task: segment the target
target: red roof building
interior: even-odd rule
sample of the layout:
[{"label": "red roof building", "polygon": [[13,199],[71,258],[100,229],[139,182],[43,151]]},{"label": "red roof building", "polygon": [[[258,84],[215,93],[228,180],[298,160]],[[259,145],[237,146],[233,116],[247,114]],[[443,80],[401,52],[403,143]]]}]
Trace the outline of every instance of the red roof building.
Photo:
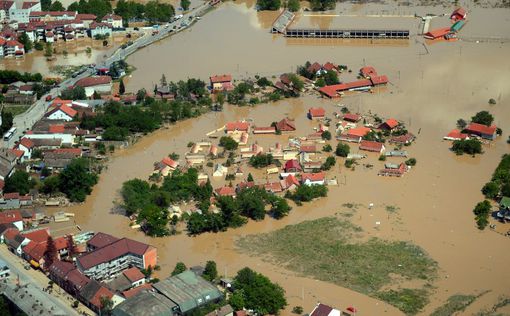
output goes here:
[{"label": "red roof building", "polygon": [[51,134],[60,134],[64,133],[65,129],[65,126],[62,124],[58,124],[54,125],[50,125],[48,129],[48,132]]},{"label": "red roof building", "polygon": [[87,241],[87,247],[88,251],[92,251],[96,249],[102,248],[115,242],[119,240],[120,239],[116,237],[102,232],[97,232],[91,239]]},{"label": "red roof building", "polygon": [[450,18],[455,21],[466,19],[467,15],[467,13],[465,9],[461,7],[460,7],[456,9],[452,12]]},{"label": "red roof building", "polygon": [[122,292],[122,295],[127,299],[136,295],[142,291],[145,290],[150,291],[154,289],[150,283],[146,283],[142,285],[126,291]]},{"label": "red roof building", "polygon": [[378,175],[385,176],[394,176],[399,177],[403,176],[408,169],[408,167],[404,164],[406,163],[402,163],[397,167],[399,168],[385,168],[379,171]]},{"label": "red roof building", "polygon": [[311,73],[315,74],[321,70],[322,68],[321,64],[317,63],[319,62],[314,62],[314,63],[310,65],[307,69],[308,72]]},{"label": "red roof building", "polygon": [[237,122],[228,122],[225,126],[225,130],[229,133],[239,131],[245,132],[249,132],[250,126],[251,125],[247,122],[235,121]]},{"label": "red roof building", "polygon": [[316,145],[301,145],[300,148],[300,152],[309,153],[316,153],[317,151],[317,149]]},{"label": "red roof building", "polygon": [[22,138],[19,143],[19,144],[28,149],[30,149],[34,148],[35,144],[34,143],[31,139],[27,138]]},{"label": "red roof building", "polygon": [[335,70],[336,71],[338,70],[338,66],[330,62],[328,62],[323,65],[323,69],[327,71],[331,71]]},{"label": "red roof building", "polygon": [[277,182],[266,183],[263,185],[266,192],[274,193],[278,193],[283,192],[283,188],[280,182],[279,181]]},{"label": "red roof building", "polygon": [[398,126],[399,124],[399,122],[395,119],[392,118],[387,120],[379,126],[379,128],[388,130],[392,130]]},{"label": "red roof building", "polygon": [[325,86],[319,89],[319,92],[323,95],[329,98],[336,98],[340,97],[340,92],[346,91],[367,90],[374,86],[377,86],[387,84],[389,81],[386,75],[380,76],[373,76],[369,79],[365,79],[352,82],[336,84],[334,85]]},{"label": "red roof building", "polygon": [[308,116],[310,119],[319,118],[324,118],[326,112],[324,108],[320,107],[316,108],[312,107],[313,108],[310,108],[308,112]]},{"label": "red roof building", "polygon": [[296,130],[295,122],[292,120],[288,118],[285,118],[280,121],[276,123],[276,129],[281,132],[291,132]]},{"label": "red roof building", "polygon": [[276,128],[274,126],[271,126],[267,127],[254,127],[253,130],[253,134],[273,134],[276,132]]},{"label": "red roof building", "polygon": [[319,172],[317,173],[305,173],[301,174],[301,182],[304,184],[324,184],[325,178],[325,173],[323,172]]},{"label": "red roof building", "polygon": [[471,134],[479,136],[485,139],[494,140],[496,136],[497,128],[495,125],[488,126],[481,124],[476,123],[472,123],[467,126],[464,131],[469,134]]},{"label": "red roof building", "polygon": [[367,127],[358,127],[347,130],[347,133],[340,135],[339,139],[342,140],[350,142],[360,142],[362,138],[370,132],[371,132],[371,129]]},{"label": "red roof building", "polygon": [[224,186],[216,189],[215,190],[215,194],[218,196],[230,196],[235,197],[236,193],[234,187]]},{"label": "red roof building", "polygon": [[165,165],[166,166],[170,167],[170,168],[175,170],[179,165],[179,163],[168,157],[165,157],[165,158],[161,160],[161,164]]},{"label": "red roof building", "polygon": [[424,34],[425,39],[429,39],[434,40],[440,38],[444,38],[449,32],[450,34],[450,27],[443,27],[445,28],[441,28],[430,31]]},{"label": "red roof building", "polygon": [[282,180],[280,181],[282,189],[285,190],[292,190],[300,185],[300,184],[297,178],[292,174],[290,174]]},{"label": "red roof building", "polygon": [[343,115],[343,120],[356,123],[357,122],[361,120],[361,116],[357,114],[351,113],[347,113]]},{"label": "red roof building", "polygon": [[135,283],[141,280],[145,279],[145,277],[143,273],[137,268],[136,267],[132,267],[132,268],[127,269],[122,272],[125,277],[132,283]]},{"label": "red roof building", "polygon": [[286,173],[290,173],[301,172],[302,170],[302,169],[299,163],[296,159],[294,159],[286,161],[284,168],[284,169]]},{"label": "red roof building", "polygon": [[112,78],[109,76],[97,76],[93,77],[89,77],[83,78],[77,81],[75,85],[76,86],[83,87],[83,88],[96,86],[101,85],[108,85],[112,83]]},{"label": "red roof building", "polygon": [[374,67],[370,66],[366,66],[360,69],[360,73],[364,78],[369,79],[372,77],[376,77],[377,75],[377,73]]},{"label": "red roof building", "polygon": [[373,152],[377,152],[382,153],[385,149],[385,147],[383,143],[372,141],[362,140],[358,149]]},{"label": "red roof building", "polygon": [[462,140],[469,139],[469,138],[468,134],[462,133],[460,130],[456,129],[451,130],[446,136],[443,137],[443,139],[448,140],[454,141],[457,140]]},{"label": "red roof building", "polygon": [[217,75],[215,76],[211,76],[210,79],[210,84],[213,91],[230,91],[234,89],[234,87],[232,83],[232,76],[230,75]]}]

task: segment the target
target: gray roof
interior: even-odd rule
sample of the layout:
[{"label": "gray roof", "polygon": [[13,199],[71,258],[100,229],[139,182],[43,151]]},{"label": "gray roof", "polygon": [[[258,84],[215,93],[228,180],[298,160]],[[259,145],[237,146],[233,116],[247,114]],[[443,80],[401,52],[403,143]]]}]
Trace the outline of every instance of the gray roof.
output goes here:
[{"label": "gray roof", "polygon": [[122,292],[129,289],[130,288],[132,284],[131,283],[126,276],[122,273],[118,275],[113,279],[106,284],[108,288],[114,292],[118,292],[116,291]]},{"label": "gray roof", "polygon": [[138,294],[124,301],[115,307],[113,311],[113,316],[136,316],[140,315],[147,316],[173,316],[173,310],[176,309],[176,305],[166,297],[158,293],[147,291],[143,291]]},{"label": "gray roof", "polygon": [[153,286],[156,290],[171,300],[177,305],[179,306],[181,313],[185,313],[210,302],[218,299],[222,297],[222,294],[215,286],[193,272],[188,270],[177,275],[170,277],[155,284]]},{"label": "gray roof", "polygon": [[101,287],[101,286],[97,281],[93,280],[87,284],[81,289],[80,293],[79,293],[81,297],[85,299],[87,302],[90,301],[99,290]]}]

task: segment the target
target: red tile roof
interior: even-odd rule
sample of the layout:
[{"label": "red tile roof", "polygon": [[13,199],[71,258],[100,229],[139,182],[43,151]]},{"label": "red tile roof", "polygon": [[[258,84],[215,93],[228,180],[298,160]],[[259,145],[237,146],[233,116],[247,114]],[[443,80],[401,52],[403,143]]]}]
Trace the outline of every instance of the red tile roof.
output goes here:
[{"label": "red tile roof", "polygon": [[75,85],[78,86],[85,88],[86,87],[90,87],[100,85],[111,84],[112,80],[113,79],[109,76],[97,76],[93,77],[89,77],[83,78],[77,81]]},{"label": "red tile roof", "polygon": [[122,272],[127,279],[132,283],[136,282],[145,278],[144,274],[137,268],[136,267],[132,267]]},{"label": "red tile roof", "polygon": [[367,78],[370,77],[377,76],[377,73],[374,67],[370,66],[366,66],[360,69],[360,73],[361,73],[363,77]]},{"label": "red tile roof", "polygon": [[265,183],[264,185],[264,189],[269,192],[276,193],[282,192],[283,190],[283,188],[280,182],[279,181],[277,182]]},{"label": "red tile roof", "polygon": [[38,4],[40,2],[23,2],[22,5],[22,9],[27,10],[25,9],[29,9]]},{"label": "red tile roof", "polygon": [[73,11],[32,11],[34,12],[30,12],[30,17],[42,17],[47,15],[55,17],[56,16],[61,16],[65,15],[70,16],[75,16],[77,12]]},{"label": "red tile roof", "polygon": [[114,14],[107,14],[109,15],[105,15],[102,19],[103,22],[111,19],[112,20],[122,20],[122,17],[119,16]]},{"label": "red tile roof", "polygon": [[111,299],[113,296],[114,295],[110,290],[103,286],[102,285],[99,289],[89,301],[90,303],[98,308],[101,308],[101,298],[105,297]]},{"label": "red tile roof", "polygon": [[94,248],[101,248],[111,244],[119,240],[119,238],[113,236],[105,233],[99,232],[98,231],[88,242],[87,240],[87,245]]},{"label": "red tile roof", "polygon": [[399,122],[395,119],[392,118],[387,120],[384,123],[388,128],[393,129],[398,126]]},{"label": "red tile roof", "polygon": [[457,129],[454,129],[448,133],[445,138],[450,139],[456,140],[461,139],[465,139],[469,136],[467,134],[461,133],[461,131]]},{"label": "red tile roof", "polygon": [[127,299],[136,295],[143,290],[149,290],[149,291],[153,289],[152,285],[150,283],[146,283],[142,285],[132,289],[122,292],[122,295]]},{"label": "red tile roof", "polygon": [[253,181],[247,182],[243,182],[245,181],[241,182],[237,185],[237,187],[240,191],[241,190],[248,188],[251,188],[255,186],[255,183]]},{"label": "red tile roof", "polygon": [[58,277],[59,279],[64,280],[70,271],[74,270],[75,268],[73,264],[69,262],[57,260],[53,262],[51,266],[49,268],[50,273]]},{"label": "red tile roof", "polygon": [[384,145],[383,143],[372,141],[362,140],[358,149],[363,150],[375,152],[379,152],[383,149]]},{"label": "red tile roof", "polygon": [[327,71],[330,71],[338,68],[338,66],[330,62],[328,62],[323,65],[323,69]]},{"label": "red tile roof", "polygon": [[286,172],[287,171],[293,169],[299,170],[300,171],[302,170],[300,165],[298,161],[295,159],[290,160],[286,161],[284,168]]},{"label": "red tile roof", "polygon": [[40,229],[30,232],[21,234],[28,239],[37,243],[44,242],[46,242],[49,236],[50,236],[49,232],[49,228],[42,228],[44,229]]},{"label": "red tile roof", "polygon": [[22,221],[22,217],[20,211],[18,210],[13,210],[9,211],[6,211],[0,212],[0,224],[14,223],[15,222]]},{"label": "red tile roof", "polygon": [[83,274],[77,269],[73,269],[68,273],[66,277],[67,281],[71,284],[72,287],[78,291],[80,290],[91,281],[88,277]]},{"label": "red tile roof", "polygon": [[225,75],[219,75],[211,76],[210,78],[210,82],[214,84],[215,83],[231,82],[232,81],[232,77],[233,76],[224,74]]},{"label": "red tile roof", "polygon": [[445,28],[441,28],[430,31],[425,34],[424,33],[425,38],[431,39],[435,39],[443,37],[449,33],[450,31],[450,27],[443,27]]},{"label": "red tile roof", "polygon": [[276,124],[277,131],[278,130],[283,132],[294,131],[296,130],[295,122],[294,121],[289,119],[290,118],[284,118]]},{"label": "red tile roof", "polygon": [[356,127],[358,128],[349,129],[347,133],[348,136],[362,137],[369,133],[371,130],[370,128],[366,127]]},{"label": "red tile roof", "polygon": [[226,186],[225,186],[215,189],[216,194],[220,196],[235,196],[235,189],[232,187]]},{"label": "red tile roof", "polygon": [[315,308],[310,315],[311,316],[328,316],[333,309],[333,308],[327,305],[319,303]]},{"label": "red tile roof", "polygon": [[76,18],[80,20],[94,20],[98,17],[96,15],[92,14],[77,14]]},{"label": "red tile roof", "polygon": [[311,73],[315,73],[322,69],[322,67],[318,62],[314,62],[314,63],[310,65],[307,69],[307,71]]},{"label": "red tile roof", "polygon": [[487,135],[494,135],[496,132],[497,128],[495,125],[489,126],[488,126],[481,124],[475,123],[471,123],[465,130],[469,133],[477,134],[482,135],[480,134]]},{"label": "red tile roof", "polygon": [[16,155],[17,158],[21,158],[24,154],[24,151],[22,150],[16,149],[12,149],[11,152],[15,155]]},{"label": "red tile roof", "polygon": [[312,107],[311,109],[310,107],[308,114],[309,112],[310,117],[314,118],[315,117],[324,117],[325,115],[325,109],[321,107],[316,108]]},{"label": "red tile roof", "polygon": [[152,246],[130,239],[126,238],[122,238],[122,239],[84,255],[78,258],[78,261],[82,267],[86,270],[103,263],[109,262],[116,258],[118,258],[130,254],[134,254],[138,256],[143,256]]},{"label": "red tile roof", "polygon": [[4,231],[4,238],[7,240],[13,240],[16,236],[20,235],[19,232],[20,231],[16,228],[10,228]]},{"label": "red tile roof", "polygon": [[300,151],[302,152],[309,153],[313,153],[317,151],[316,145],[301,145],[300,147]]},{"label": "red tile roof", "polygon": [[297,178],[292,174],[290,174],[283,180],[282,181],[282,187],[285,189],[287,189],[293,185],[299,186],[299,182]]},{"label": "red tile roof", "polygon": [[178,167],[179,163],[175,161],[168,157],[165,157],[161,162],[161,163],[174,169]]},{"label": "red tile roof", "polygon": [[230,122],[226,123],[225,128],[228,131],[248,131],[250,124],[247,122],[242,122],[238,121],[236,122]]},{"label": "red tile roof", "polygon": [[8,40],[5,45],[12,47],[16,47],[15,46],[23,48],[25,46],[23,45],[19,42],[15,40]]},{"label": "red tile roof", "polygon": [[336,96],[338,92],[344,91],[357,88],[365,87],[369,87],[373,84],[372,83],[371,81],[367,79],[362,79],[364,80],[360,80],[352,82],[344,83],[333,85],[326,86],[319,89],[319,93],[320,92],[326,95],[331,98],[335,97]]},{"label": "red tile roof", "polygon": [[50,125],[49,128],[49,133],[59,134],[64,133],[65,129],[65,126],[63,124],[59,124],[57,125]]},{"label": "red tile roof", "polygon": [[34,143],[33,141],[28,138],[23,138],[20,140],[20,144],[24,146],[24,147],[29,149],[33,148],[35,144]]},{"label": "red tile roof", "polygon": [[15,199],[19,199],[20,196],[18,192],[12,192],[10,193],[5,193],[3,196],[4,199],[7,200]]},{"label": "red tile roof", "polygon": [[347,113],[343,115],[343,120],[354,122],[358,122],[361,118],[361,116],[357,114],[351,113]]},{"label": "red tile roof", "polygon": [[301,174],[302,183],[303,182],[305,182],[307,180],[312,181],[310,182],[323,181],[325,178],[325,173],[323,172],[319,172],[317,173],[305,173]]}]

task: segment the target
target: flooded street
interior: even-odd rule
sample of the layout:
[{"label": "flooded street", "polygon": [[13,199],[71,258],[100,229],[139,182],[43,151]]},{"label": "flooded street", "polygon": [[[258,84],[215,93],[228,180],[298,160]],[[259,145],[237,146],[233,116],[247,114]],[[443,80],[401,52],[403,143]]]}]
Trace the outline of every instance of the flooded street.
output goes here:
[{"label": "flooded street", "polygon": [[[142,87],[151,90],[163,72],[170,81],[200,76],[204,81],[212,74],[232,73],[236,78],[257,74],[270,75],[290,71],[307,60],[346,64],[355,71],[365,64],[374,66],[380,74],[386,74],[391,82],[384,93],[352,95],[334,102],[312,96],[243,108],[228,106],[220,113],[209,113],[199,118],[178,123],[147,136],[131,147],[115,153],[93,191],[84,204],[70,208],[76,215],[76,221],[83,230],[101,231],[150,243],[158,248],[161,276],[166,277],[179,260],[190,266],[216,260],[220,274],[233,276],[238,269],[248,266],[265,274],[283,286],[286,291],[289,305],[284,314],[289,314],[293,306],[302,305],[308,312],[318,301],[344,308],[350,304],[358,307],[359,315],[401,315],[400,311],[385,303],[338,286],[300,276],[255,258],[240,254],[234,247],[235,239],[244,235],[272,231],[287,225],[334,214],[340,210],[343,203],[376,204],[374,209],[360,208],[351,219],[369,235],[392,240],[409,240],[425,249],[439,265],[440,272],[430,303],[422,314],[427,315],[453,294],[477,294],[485,290],[491,290],[465,310],[469,314],[494,304],[500,295],[508,294],[510,279],[508,246],[510,239],[488,230],[481,232],[475,227],[472,211],[476,203],[483,199],[480,189],[488,181],[502,154],[510,152],[510,147],[506,143],[510,121],[510,65],[508,61],[510,44],[457,42],[432,45],[426,48],[413,38],[404,45],[366,45],[333,43],[317,46],[293,43],[281,37],[268,34],[268,30],[277,13],[256,13],[250,5],[225,3],[189,30],[143,49],[128,58],[128,63],[138,68],[126,87],[134,92]],[[135,178],[147,179],[153,168],[153,163],[172,152],[184,155],[187,142],[205,139],[205,133],[221,126],[228,121],[246,118],[254,119],[256,125],[265,126],[286,116],[295,117],[299,135],[308,135],[316,124],[306,120],[305,113],[310,106],[326,107],[328,117],[340,109],[338,103],[346,104],[353,112],[366,113],[370,111],[386,118],[392,117],[406,122],[409,130],[418,136],[417,142],[407,149],[418,165],[401,179],[378,177],[377,172],[382,165],[375,153],[362,163],[374,164],[373,170],[357,166],[354,172],[338,165],[328,174],[336,175],[341,185],[331,188],[327,198],[293,209],[289,216],[279,221],[268,218],[224,233],[188,237],[185,233],[176,236],[152,239],[129,227],[127,218],[114,212],[119,190],[124,181]],[[503,135],[478,157],[457,157],[448,150],[450,143],[442,141],[442,137],[455,126],[458,118],[468,119],[479,110],[489,110],[496,118],[495,123],[503,128]],[[250,144],[256,139],[265,148],[274,144],[275,137],[250,135]],[[399,207],[398,215],[387,215],[385,204]],[[465,29],[476,34],[472,28],[480,25],[475,18]],[[488,98],[495,98],[498,105],[488,106]],[[277,138],[283,143],[289,135],[282,135]],[[221,183],[212,182],[215,188]]]}]

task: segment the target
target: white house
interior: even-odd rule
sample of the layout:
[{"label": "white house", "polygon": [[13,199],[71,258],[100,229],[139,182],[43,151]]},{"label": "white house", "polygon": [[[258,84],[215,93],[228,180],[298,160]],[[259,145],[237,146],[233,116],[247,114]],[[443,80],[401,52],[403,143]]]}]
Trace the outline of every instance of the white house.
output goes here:
[{"label": "white house", "polygon": [[45,115],[47,119],[52,120],[57,120],[72,121],[78,112],[65,104],[62,104],[62,105],[54,107],[48,111]]},{"label": "white house", "polygon": [[28,138],[23,137],[20,141],[17,146],[18,149],[23,151],[25,153],[24,154],[23,158],[26,160],[31,159],[31,155],[33,150],[35,146],[34,142]]},{"label": "white house", "polygon": [[76,82],[75,86],[79,86],[84,88],[87,97],[90,97],[96,92],[100,94],[107,94],[111,93],[112,85],[112,78],[109,76],[97,76],[93,77],[88,77],[81,79]]},{"label": "white house", "polygon": [[112,26],[107,23],[103,23],[93,22],[89,25],[90,33],[90,37],[94,38],[97,36],[108,36],[112,34]]},{"label": "white house", "polygon": [[3,55],[6,57],[14,57],[23,56],[25,53],[24,47],[22,44],[15,40],[9,40],[4,43],[3,48]]},{"label": "white house", "polygon": [[1,21],[8,20],[9,18],[13,13],[16,9],[16,3],[13,1],[2,0],[1,2],[0,0],[0,17]]},{"label": "white house", "polygon": [[324,185],[325,183],[325,173],[323,172],[320,172],[316,173],[302,173],[301,176],[301,180],[303,185],[309,185],[307,186],[316,185]]},{"label": "white house", "polygon": [[120,16],[113,14],[109,14],[105,16],[104,16],[101,21],[102,23],[106,23],[110,24],[113,28],[114,29],[122,28],[123,26],[122,16],[121,18]]},{"label": "white house", "polygon": [[24,137],[31,139],[35,139],[54,140],[61,140],[61,143],[68,144],[74,144],[75,137],[76,136],[70,133],[58,132],[50,132],[48,133],[42,133],[38,134],[32,133],[26,133]]},{"label": "white house", "polygon": [[31,12],[37,11],[41,11],[41,6],[40,1],[34,2],[30,1],[26,1],[26,2],[17,3],[15,9],[11,12],[10,13],[9,19],[17,21],[19,23],[28,23],[30,20],[30,16]]}]

